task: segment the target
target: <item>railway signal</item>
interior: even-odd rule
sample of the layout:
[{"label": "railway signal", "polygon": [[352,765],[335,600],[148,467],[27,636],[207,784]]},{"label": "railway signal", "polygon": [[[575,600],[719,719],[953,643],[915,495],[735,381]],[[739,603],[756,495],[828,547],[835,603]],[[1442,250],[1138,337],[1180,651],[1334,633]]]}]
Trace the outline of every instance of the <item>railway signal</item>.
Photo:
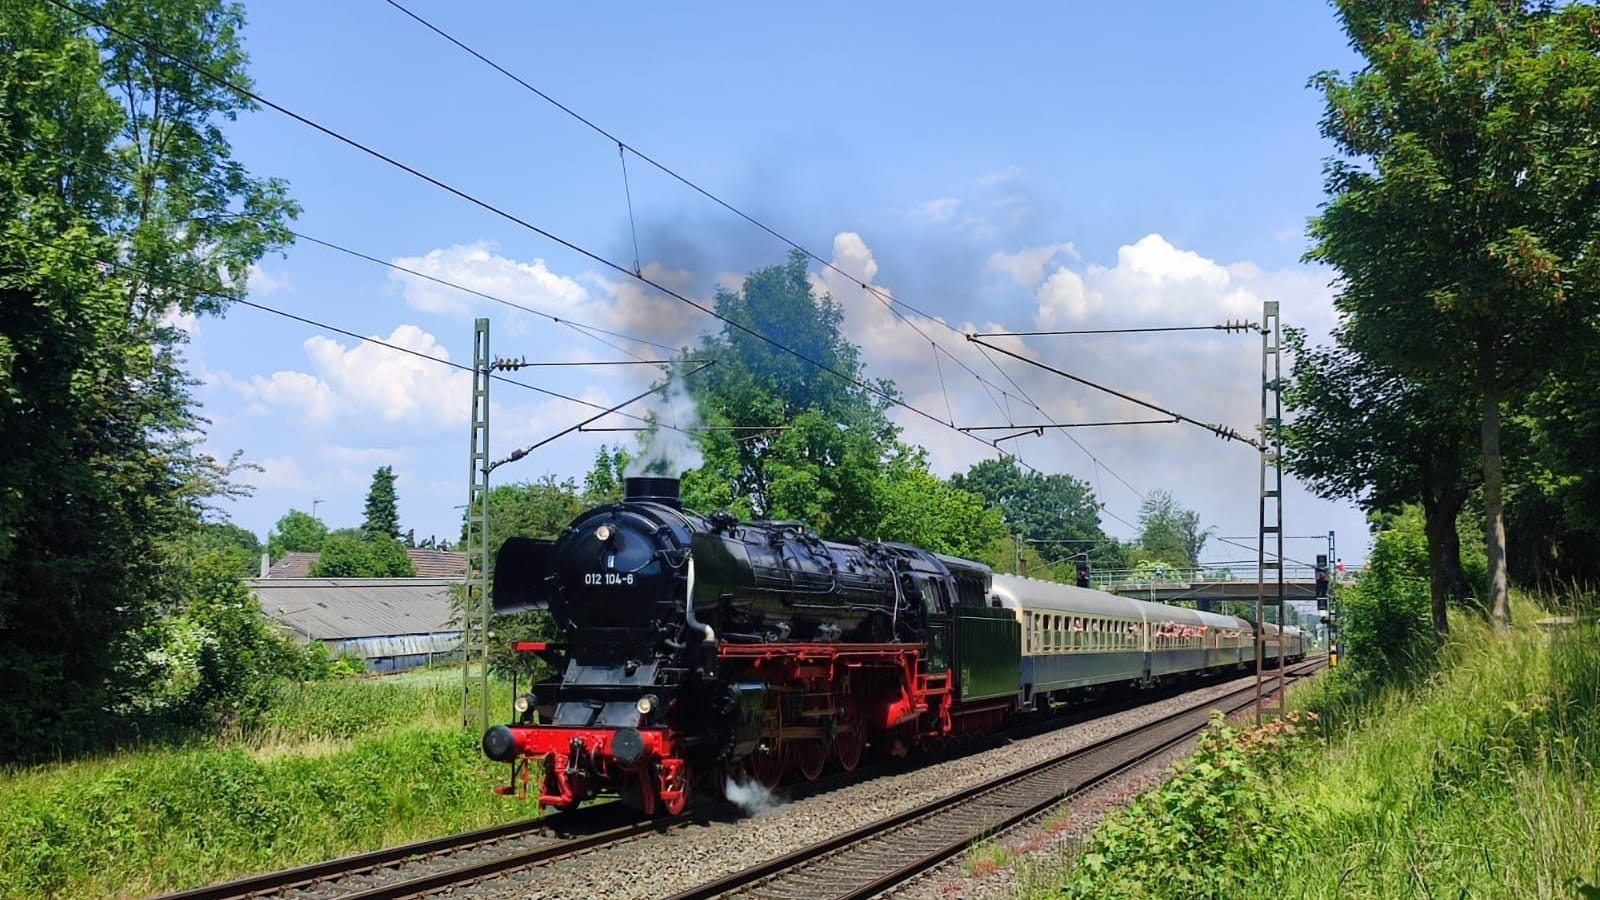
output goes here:
[{"label": "railway signal", "polygon": [[1328,565],[1328,556],[1324,554],[1318,554],[1316,558],[1315,573],[1315,596],[1318,611],[1323,611],[1327,610],[1330,591],[1330,579]]},{"label": "railway signal", "polygon": [[1081,588],[1086,588],[1090,587],[1091,575],[1089,562],[1087,553],[1081,553],[1077,555],[1076,566],[1076,585]]}]

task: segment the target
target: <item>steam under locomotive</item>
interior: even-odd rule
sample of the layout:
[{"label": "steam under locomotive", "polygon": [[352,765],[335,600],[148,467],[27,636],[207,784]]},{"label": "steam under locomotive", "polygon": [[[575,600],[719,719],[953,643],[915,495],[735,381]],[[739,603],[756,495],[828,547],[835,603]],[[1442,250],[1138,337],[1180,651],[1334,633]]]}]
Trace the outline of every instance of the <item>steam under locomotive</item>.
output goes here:
[{"label": "steam under locomotive", "polygon": [[[1139,684],[1254,664],[1254,634],[1245,620],[1130,600],[1103,593],[993,573],[984,565],[899,544],[825,542],[798,522],[741,522],[725,511],[706,516],[681,509],[676,478],[626,478],[624,501],[584,511],[555,541],[510,538],[496,556],[493,602],[498,614],[548,609],[561,641],[516,646],[547,661],[557,674],[515,701],[516,720],[487,730],[482,743],[488,758],[513,764],[513,789],[531,790],[534,760],[540,763],[539,797],[544,805],[567,808],[599,793],[619,793],[649,812],[680,813],[699,779],[720,790],[726,777],[748,777],[771,788],[789,774],[813,780],[829,765],[853,770],[868,748],[899,755],[920,744],[991,730],[1011,716],[1120,684]],[[1303,638],[1295,631],[1285,657],[1303,655]]]}]

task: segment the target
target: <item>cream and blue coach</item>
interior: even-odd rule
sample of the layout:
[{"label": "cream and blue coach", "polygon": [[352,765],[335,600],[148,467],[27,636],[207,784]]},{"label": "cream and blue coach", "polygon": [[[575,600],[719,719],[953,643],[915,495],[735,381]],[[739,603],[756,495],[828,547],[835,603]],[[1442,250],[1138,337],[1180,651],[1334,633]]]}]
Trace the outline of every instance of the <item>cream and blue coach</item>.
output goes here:
[{"label": "cream and blue coach", "polygon": [[1021,685],[1024,705],[1040,706],[1078,696],[1091,689],[1124,684],[1149,685],[1168,677],[1246,668],[1254,664],[1251,623],[1235,617],[1141,601],[1105,592],[1018,576],[994,574],[991,589],[992,601],[1014,613],[1021,628]]}]

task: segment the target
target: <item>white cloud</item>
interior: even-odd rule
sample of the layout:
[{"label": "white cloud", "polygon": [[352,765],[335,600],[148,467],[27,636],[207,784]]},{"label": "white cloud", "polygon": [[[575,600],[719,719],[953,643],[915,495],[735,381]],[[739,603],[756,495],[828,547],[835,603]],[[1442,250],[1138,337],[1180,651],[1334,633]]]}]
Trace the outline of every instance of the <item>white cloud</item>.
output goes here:
[{"label": "white cloud", "polygon": [[356,342],[352,347],[318,334],[303,344],[313,371],[281,370],[269,376],[254,375],[247,382],[223,373],[218,380],[249,400],[311,425],[326,425],[336,422],[352,426],[379,423],[401,424],[428,431],[464,426],[468,413],[471,373],[448,369],[424,357],[449,361],[449,354],[433,335],[414,325],[402,324],[382,341],[412,351],[419,356],[367,342]]},{"label": "white cloud", "polygon": [[[994,333],[1021,329],[1029,325],[1082,328],[1219,323],[1229,318],[1259,321],[1263,299],[1281,300],[1286,322],[1323,334],[1333,321],[1330,295],[1317,271],[1301,268],[1271,271],[1249,263],[1224,264],[1153,234],[1120,248],[1115,265],[1059,265],[1041,280],[1033,279],[1033,267],[1068,254],[1062,244],[1040,264],[1045,248],[1025,248],[986,263],[1029,290],[993,322],[959,322],[957,331]],[[953,418],[959,426],[1156,419],[1157,413],[989,350],[1004,375],[970,343],[933,320],[907,314],[927,338],[920,337],[859,285],[862,280],[889,296],[870,246],[856,233],[836,235],[832,261],[852,277],[821,270],[814,276],[844,307],[846,335],[860,346],[871,376],[892,378],[909,403],[939,419]],[[1140,499],[1112,475],[1113,471],[1142,490],[1165,486],[1226,533],[1247,533],[1254,525],[1254,507],[1237,501],[1255,487],[1255,453],[1243,445],[1227,444],[1199,429],[1171,424],[1058,431],[1005,444],[1034,466],[1087,479],[1114,514],[1133,521]],[[1253,434],[1260,407],[1260,338],[1203,332],[1174,334],[986,339],[989,343],[1199,419]],[[995,450],[915,413],[901,409],[890,412],[908,440],[926,447],[936,470],[949,473],[996,454]],[[1317,510],[1353,529],[1360,515],[1302,496],[1290,518]],[[1304,524],[1317,533],[1333,526],[1333,520],[1313,520]],[[1108,515],[1104,522],[1115,534],[1129,531]],[[1102,461],[1098,466],[1072,442],[1074,438]],[[937,365],[928,337],[943,348]],[[1021,396],[1024,392],[1044,410],[1038,412]]]},{"label": "white cloud", "polygon": [[[554,273],[542,259],[522,262],[497,254],[493,243],[481,242],[435,249],[419,257],[397,257],[392,261],[397,265],[507,301],[530,307],[552,315],[569,316],[589,302],[589,293],[577,280]],[[490,301],[412,274],[391,270],[390,280],[398,286],[410,306],[424,312],[463,316],[474,313]]]},{"label": "white cloud", "polygon": [[247,287],[250,294],[257,296],[267,296],[275,294],[293,292],[294,286],[290,277],[286,274],[275,274],[267,272],[258,262],[248,266],[247,279]]},{"label": "white cloud", "polygon": [[1016,285],[1031,288],[1043,282],[1045,270],[1050,262],[1058,256],[1064,255],[1073,260],[1080,258],[1074,244],[1066,242],[1023,249],[1014,253],[999,251],[992,253],[986,264],[986,270],[1006,273]]}]

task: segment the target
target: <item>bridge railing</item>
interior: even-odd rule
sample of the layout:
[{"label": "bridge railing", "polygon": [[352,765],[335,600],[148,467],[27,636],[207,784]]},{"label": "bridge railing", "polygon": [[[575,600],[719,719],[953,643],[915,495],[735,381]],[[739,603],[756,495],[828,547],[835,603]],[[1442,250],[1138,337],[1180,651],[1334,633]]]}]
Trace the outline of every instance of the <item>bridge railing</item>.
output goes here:
[{"label": "bridge railing", "polygon": [[[1256,565],[1227,564],[1191,567],[1168,567],[1128,569],[1104,569],[1091,571],[1090,577],[1091,587],[1118,590],[1155,590],[1209,583],[1254,583],[1257,579]],[[1315,577],[1315,566],[1290,563],[1283,568],[1285,581],[1311,582]],[[1347,567],[1341,580],[1348,583],[1363,567]],[[1275,580],[1275,572],[1269,569],[1266,574],[1268,580]]]}]

